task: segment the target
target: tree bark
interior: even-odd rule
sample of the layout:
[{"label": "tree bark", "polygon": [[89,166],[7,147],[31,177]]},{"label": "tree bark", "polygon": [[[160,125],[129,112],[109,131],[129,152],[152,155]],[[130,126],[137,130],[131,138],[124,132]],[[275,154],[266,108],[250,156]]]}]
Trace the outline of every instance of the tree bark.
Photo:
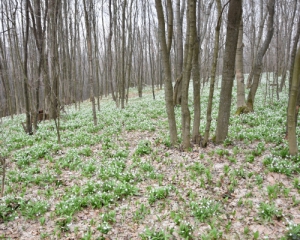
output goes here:
[{"label": "tree bark", "polygon": [[244,79],[243,60],[243,21],[241,17],[241,19],[239,28],[239,32],[238,41],[236,55],[236,72],[237,92],[237,109],[239,110],[241,108],[245,107],[245,88]]},{"label": "tree bark", "polygon": [[84,6],[85,19],[86,33],[87,44],[88,56],[88,68],[90,97],[91,103],[92,105],[93,119],[95,127],[97,124],[97,120],[95,102],[94,92],[93,72],[92,46],[91,31],[91,16],[93,0],[92,2],[89,2],[89,10],[87,10],[85,0],[83,0]]},{"label": "tree bark", "polygon": [[187,34],[185,47],[185,51],[182,82],[181,97],[181,103],[182,125],[182,141],[183,149],[187,150],[190,146],[190,123],[191,119],[190,112],[188,105],[188,95],[189,85],[191,74],[193,55],[195,45],[196,35],[196,0],[188,0],[187,23]]},{"label": "tree bark", "polygon": [[218,17],[217,25],[215,31],[214,49],[212,63],[210,81],[210,86],[208,102],[207,108],[206,121],[206,126],[204,135],[202,143],[201,142],[202,147],[207,147],[207,144],[209,136],[210,129],[212,118],[211,116],[212,112],[213,96],[216,76],[217,64],[219,48],[220,29],[221,27],[222,17],[221,0],[216,0],[217,5]]},{"label": "tree bark", "polygon": [[183,19],[185,7],[185,0],[182,1],[182,5],[180,4],[182,0],[177,0],[176,3],[176,45],[177,43],[176,49],[177,53],[176,70],[176,79],[174,89],[174,105],[180,105],[181,103],[182,76],[183,64],[183,28],[182,30]]},{"label": "tree bark", "polygon": [[[290,58],[291,56],[290,51],[292,38],[293,28],[294,25],[297,8],[297,6],[298,0],[294,0],[294,4],[295,4],[293,9],[292,20],[289,28],[287,27],[288,23],[289,22],[285,22],[286,26],[286,29],[285,29],[288,33],[288,37],[286,53],[285,63],[283,63],[282,76],[280,84],[280,88],[279,91],[282,92],[283,88],[285,85],[287,70],[290,63],[290,66],[293,66],[293,63],[290,62]],[[289,73],[290,77],[292,76],[291,72]],[[299,20],[298,21],[298,25],[300,25]]]},{"label": "tree bark", "polygon": [[289,95],[288,110],[287,118],[288,128],[288,139],[289,151],[290,155],[296,155],[298,152],[297,140],[296,131],[296,118],[295,120],[296,112],[296,108],[298,92],[299,87],[300,67],[300,50],[299,48],[296,56],[294,65],[292,81]]},{"label": "tree bark", "polygon": [[253,76],[253,81],[248,95],[246,104],[248,108],[249,112],[254,110],[254,101],[259,82],[261,73],[262,71],[262,61],[265,54],[268,48],[270,43],[273,36],[274,29],[273,25],[274,21],[274,17],[275,9],[274,10],[275,4],[275,0],[270,0],[268,4],[268,9],[269,13],[267,26],[268,30],[266,37],[262,46],[258,52],[256,59],[255,65],[253,70],[254,78]]},{"label": "tree bark", "polygon": [[[268,14],[263,15],[263,1],[265,0],[260,0],[260,8],[259,6],[260,12],[260,18],[259,31],[257,36],[256,38],[255,30],[256,26],[255,25],[256,20],[255,19],[255,13],[256,9],[254,0],[253,3],[252,1],[253,7],[252,19],[253,43],[253,47],[251,48],[252,66],[252,67],[247,79],[247,88],[250,88],[253,80],[253,74],[254,76],[253,70],[258,49],[259,46],[263,35],[263,31],[266,18],[267,18]],[[257,42],[256,40],[257,38]]]},{"label": "tree bark", "polygon": [[172,4],[171,0],[167,0],[168,20],[168,34],[166,40],[165,22],[162,4],[161,0],[155,0],[155,5],[157,13],[158,21],[159,33],[159,37],[161,52],[163,58],[164,76],[164,81],[165,97],[167,116],[168,114],[169,131],[171,144],[174,145],[177,143],[177,132],[175,116],[173,101],[173,90],[171,74],[170,57],[170,52],[172,40],[173,22],[173,17]]},{"label": "tree bark", "polygon": [[[294,67],[296,66],[295,62],[297,50],[297,46],[299,41],[300,33],[300,22],[298,19],[297,31],[294,38],[294,42],[292,47],[291,56],[291,63],[289,71],[290,72],[289,77],[289,81],[288,85],[289,89],[289,96],[290,94],[291,87],[292,85],[293,77]],[[286,139],[288,139],[288,121],[286,124]],[[296,105],[300,106],[298,105],[300,105],[299,99],[300,95],[298,92],[298,100]],[[299,111],[296,111],[296,123],[297,121],[297,112]],[[289,104],[288,107],[289,109]],[[299,85],[298,87],[300,87]]]},{"label": "tree bark", "polygon": [[109,14],[109,34],[107,43],[108,49],[108,68],[107,66],[108,72],[108,76],[109,80],[108,81],[110,82],[111,88],[112,97],[114,101],[117,101],[115,94],[114,79],[113,81],[112,70],[112,51],[111,46],[112,42],[113,30],[113,20],[112,11],[111,9],[112,5],[111,0],[109,0],[108,4]]},{"label": "tree bark", "polygon": [[25,5],[25,25],[26,23],[25,30],[24,49],[24,61],[23,65],[24,77],[24,94],[25,98],[26,118],[26,132],[30,135],[34,134],[33,133],[32,130],[31,115],[29,90],[28,71],[28,49],[29,29],[29,24],[30,26],[29,19],[29,0],[26,0]]},{"label": "tree bark", "polygon": [[197,39],[195,43],[193,57],[192,80],[193,78],[193,91],[194,111],[193,125],[192,134],[192,139],[193,143],[198,144],[200,144],[200,118],[201,114],[200,93],[200,79],[199,58],[199,40]]},{"label": "tree bark", "polygon": [[226,36],[225,51],[223,59],[223,64],[222,81],[220,99],[218,117],[216,133],[216,142],[219,143],[223,142],[226,138],[228,133],[229,117],[230,117],[231,101],[232,89],[234,77],[235,60],[236,54],[239,26],[241,20],[242,8],[242,0],[231,0],[229,4],[228,16],[227,31]]},{"label": "tree bark", "polygon": [[[37,124],[37,120],[39,112],[40,106],[40,83],[43,82],[44,78],[46,77],[47,71],[45,64],[45,60],[47,57],[44,50],[45,46],[45,40],[46,22],[48,11],[48,4],[46,4],[46,8],[44,12],[44,17],[42,17],[41,4],[40,0],[35,0],[34,2],[34,6],[31,12],[31,16],[33,20],[33,31],[38,52],[39,56],[38,70],[38,74],[37,83],[35,87],[35,107],[34,111],[35,115],[33,117],[33,123],[35,130],[38,128]],[[42,26],[42,21],[44,21],[44,26]]]},{"label": "tree bark", "polygon": [[125,70],[125,33],[125,16],[126,10],[127,0],[125,0],[123,1],[122,12],[122,54],[121,58],[122,58],[121,62],[122,66],[122,73],[121,84],[120,89],[121,87],[121,108],[124,109],[125,107],[125,86],[126,80],[125,82],[126,77]]}]

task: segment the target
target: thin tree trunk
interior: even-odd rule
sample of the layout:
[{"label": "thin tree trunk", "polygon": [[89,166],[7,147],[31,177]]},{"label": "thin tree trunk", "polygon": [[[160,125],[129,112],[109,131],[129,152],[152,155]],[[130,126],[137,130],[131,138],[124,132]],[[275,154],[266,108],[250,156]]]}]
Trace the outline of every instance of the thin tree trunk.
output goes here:
[{"label": "thin tree trunk", "polygon": [[183,149],[187,150],[190,146],[190,120],[191,122],[190,111],[188,105],[188,93],[192,67],[193,55],[196,39],[196,0],[188,0],[187,28],[187,35],[185,47],[185,51],[183,71],[182,86],[181,92],[182,96],[181,101],[182,126],[182,139]]},{"label": "thin tree trunk", "polygon": [[193,80],[193,90],[194,110],[193,126],[192,133],[192,139],[193,143],[198,144],[200,144],[200,117],[201,113],[200,94],[200,79],[199,58],[199,40],[197,39],[194,47],[193,60],[192,78]]},{"label": "thin tree trunk", "polygon": [[113,84],[112,69],[112,51],[111,46],[112,42],[113,30],[113,23],[111,7],[112,5],[111,0],[109,0],[108,6],[109,8],[109,34],[107,43],[108,49],[108,75],[109,81],[111,85],[111,87],[112,97],[114,101],[117,101],[115,94],[114,84]]},{"label": "thin tree trunk", "polygon": [[176,79],[174,89],[174,105],[180,105],[181,103],[181,97],[182,81],[183,61],[183,19],[185,8],[185,4],[186,6],[185,0],[182,1],[182,6],[181,4],[181,0],[177,0],[176,3],[176,42],[177,46],[176,49],[177,57],[176,70],[175,75],[176,73]]},{"label": "thin tree trunk", "polygon": [[[290,28],[288,29],[287,26],[286,26],[286,30],[288,31],[289,35],[288,34],[288,39],[286,53],[286,58],[285,65],[283,68],[282,79],[281,77],[280,87],[279,91],[282,92],[283,88],[284,85],[285,87],[285,83],[287,72],[289,62],[291,67],[294,64],[290,63],[290,48],[292,39],[292,35],[293,31],[292,31],[294,24],[294,22],[296,14],[298,0],[295,0],[293,11],[292,18],[291,18],[292,20],[290,24]],[[290,71],[290,76],[292,76],[291,72]],[[298,20],[298,25],[300,24]],[[286,25],[289,23],[287,23],[286,21]]]},{"label": "thin tree trunk", "polygon": [[163,57],[164,77],[165,98],[167,115],[168,115],[169,131],[171,144],[174,145],[177,143],[177,132],[175,116],[173,101],[173,90],[171,74],[170,57],[170,52],[172,40],[173,24],[173,17],[172,4],[171,0],[167,0],[168,20],[168,31],[167,40],[166,38],[164,13],[163,12],[162,4],[161,0],[155,0],[155,5],[157,13],[158,18],[159,32],[159,38],[162,56]]},{"label": "thin tree trunk", "polygon": [[60,124],[59,117],[60,119],[59,113],[60,115],[59,86],[59,61],[58,44],[57,40],[58,28],[58,21],[60,12],[61,2],[58,0],[52,0],[50,3],[51,9],[49,21],[50,31],[50,59],[51,57],[50,66],[50,71],[52,80],[51,99],[51,107],[50,118],[54,118],[55,124],[58,140],[57,138],[59,144],[60,142]]},{"label": "thin tree trunk", "polygon": [[123,1],[122,12],[122,53],[121,60],[122,68],[121,66],[122,71],[121,84],[120,89],[121,87],[121,108],[124,109],[125,107],[125,85],[126,81],[125,66],[125,29],[125,16],[126,10],[127,0],[125,0]]},{"label": "thin tree trunk", "polygon": [[237,48],[236,55],[236,72],[237,92],[237,112],[242,112],[246,105],[245,102],[245,88],[244,79],[243,60],[243,20],[242,18],[240,24],[239,28],[239,32]]},{"label": "thin tree trunk", "polygon": [[[211,0],[208,4],[206,11],[204,15],[205,18],[204,21],[201,18],[201,5],[199,1],[198,6],[198,29],[197,38],[195,44],[193,59],[193,67],[192,72],[193,86],[194,114],[192,134],[192,139],[193,143],[200,144],[201,139],[200,132],[200,119],[201,113],[200,94],[201,82],[200,71],[199,56],[200,44],[201,46],[209,26],[208,21],[210,15],[212,11],[211,10],[214,0]],[[201,19],[204,22],[203,23],[203,29],[200,34]]]},{"label": "thin tree trunk", "polygon": [[92,52],[92,48],[91,29],[91,25],[90,27],[91,21],[90,23],[91,19],[92,6],[93,2],[90,2],[89,5],[89,10],[87,10],[86,4],[84,0],[83,0],[84,6],[85,19],[86,33],[87,44],[88,56],[88,70],[89,82],[90,98],[92,106],[93,118],[94,123],[95,127],[97,124],[97,120],[95,102],[94,92],[93,72],[93,68],[92,63],[93,65]]},{"label": "thin tree trunk", "polygon": [[229,4],[228,16],[227,31],[226,36],[225,51],[223,59],[223,63],[222,84],[220,98],[218,117],[216,133],[216,142],[219,143],[223,142],[227,137],[229,121],[231,104],[232,89],[234,78],[235,59],[236,55],[237,43],[238,38],[239,26],[241,18],[242,10],[242,0],[231,0]]},{"label": "thin tree trunk", "polygon": [[206,126],[204,135],[202,143],[202,147],[207,147],[207,144],[209,136],[210,129],[212,118],[211,116],[212,112],[213,97],[216,75],[218,58],[219,46],[220,30],[222,21],[222,17],[221,0],[216,0],[218,13],[218,18],[217,25],[215,31],[214,49],[212,62],[211,73],[210,82],[210,86],[208,102],[206,118]]},{"label": "thin tree trunk", "polygon": [[275,0],[270,0],[268,4],[268,9],[269,13],[268,22],[267,27],[268,25],[268,30],[265,41],[264,42],[256,57],[256,60],[255,65],[253,71],[254,76],[250,91],[247,98],[247,102],[246,103],[249,111],[253,111],[254,109],[254,101],[259,82],[261,73],[262,71],[262,61],[265,54],[268,48],[270,43],[273,36],[274,29],[273,25],[274,21],[274,12],[275,12],[274,8],[275,4]]},{"label": "thin tree trunk", "polygon": [[1,53],[0,64],[0,76],[2,79],[4,90],[6,102],[6,107],[9,111],[8,113],[11,117],[12,120],[13,118],[12,104],[11,93],[11,89],[8,78],[10,78],[9,77],[6,54],[3,52],[5,51],[3,47],[4,44],[5,46],[5,41],[3,45],[1,38],[0,41],[0,49]]},{"label": "thin tree trunk", "polygon": [[[252,29],[254,33],[253,36],[253,47],[251,56],[252,56],[253,61],[251,70],[248,76],[247,83],[247,88],[250,88],[253,80],[253,76],[254,74],[253,70],[255,65],[255,61],[257,53],[263,34],[264,25],[267,18],[268,14],[263,15],[263,0],[260,0],[260,21],[259,30],[257,38],[258,39],[256,45],[255,42],[256,38],[255,33],[255,19],[252,19],[253,23],[253,27]],[[253,11],[256,11],[256,8],[254,7]]]},{"label": "thin tree trunk", "polygon": [[297,96],[298,94],[299,86],[300,68],[299,70],[300,62],[300,50],[299,48],[296,56],[294,65],[292,81],[289,95],[288,112],[287,116],[288,130],[288,139],[289,151],[290,155],[296,155],[298,152],[297,140],[296,131],[296,118],[295,120],[296,112]]},{"label": "thin tree trunk", "polygon": [[30,112],[31,112],[30,106],[29,91],[28,72],[28,49],[29,29],[29,24],[30,26],[29,19],[29,0],[26,0],[25,5],[25,25],[26,23],[25,30],[24,49],[24,62],[23,66],[24,76],[24,86],[23,84],[24,90],[25,99],[26,117],[26,132],[30,135],[34,134],[33,133],[32,131],[31,116]]},{"label": "thin tree trunk", "polygon": [[[289,71],[290,71],[289,80],[289,95],[291,89],[293,78],[294,67],[298,65],[295,64],[295,60],[297,51],[297,46],[299,41],[300,33],[300,21],[298,20],[297,30],[296,34],[294,38],[294,41],[291,53],[291,65]],[[284,138],[288,139],[288,121],[286,124],[286,137]],[[299,101],[298,101],[297,105],[299,106],[300,105]],[[289,105],[288,108],[286,109],[289,109]],[[299,99],[299,97],[297,98]]]}]

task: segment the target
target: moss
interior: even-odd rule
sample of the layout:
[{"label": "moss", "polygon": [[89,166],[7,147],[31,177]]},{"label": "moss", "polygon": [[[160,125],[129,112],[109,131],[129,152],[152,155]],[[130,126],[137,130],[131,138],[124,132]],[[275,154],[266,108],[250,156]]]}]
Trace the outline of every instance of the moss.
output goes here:
[{"label": "moss", "polygon": [[235,113],[235,115],[247,114],[248,113],[252,111],[246,106],[241,106],[243,107],[239,107]]}]

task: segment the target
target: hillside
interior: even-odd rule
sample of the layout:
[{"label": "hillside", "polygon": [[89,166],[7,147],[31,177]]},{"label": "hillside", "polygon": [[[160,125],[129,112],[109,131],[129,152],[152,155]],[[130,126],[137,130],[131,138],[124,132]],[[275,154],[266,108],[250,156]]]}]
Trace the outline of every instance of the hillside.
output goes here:
[{"label": "hillside", "polygon": [[[286,116],[287,97],[284,91],[278,100],[271,100],[271,95],[265,96],[265,87],[261,86],[256,99],[254,113],[238,116],[234,115],[236,99],[234,95],[228,138],[223,145],[216,145],[212,142],[204,149],[195,145],[187,152],[181,151],[180,144],[172,149],[169,141],[163,91],[156,92],[156,100],[152,100],[151,93],[142,98],[132,97],[124,110],[117,109],[113,101],[106,99],[101,102],[101,111],[97,113],[98,125],[93,125],[91,107],[89,102],[82,103],[80,110],[71,105],[61,117],[61,145],[56,144],[57,139],[53,121],[42,122],[37,133],[33,136],[25,135],[20,122],[25,120],[25,115],[15,116],[13,120],[7,117],[2,119],[0,129],[1,154],[7,157],[7,166],[4,197],[0,201],[0,239],[175,239],[300,239],[300,183],[299,172],[300,157],[289,157],[286,140],[284,140]],[[201,101],[202,108],[201,131],[204,132],[208,88],[202,92]],[[219,91],[214,99],[214,107],[211,136],[215,130]],[[178,130],[180,130],[180,108],[176,112]]]}]

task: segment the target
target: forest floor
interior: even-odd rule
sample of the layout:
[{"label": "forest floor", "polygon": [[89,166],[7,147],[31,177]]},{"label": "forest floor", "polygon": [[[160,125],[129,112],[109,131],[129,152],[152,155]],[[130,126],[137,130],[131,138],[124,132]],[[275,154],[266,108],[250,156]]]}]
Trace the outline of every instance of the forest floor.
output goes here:
[{"label": "forest floor", "polygon": [[[152,100],[150,95],[140,98],[131,98],[125,110],[116,109],[112,101],[103,101],[98,115],[98,126],[93,125],[90,103],[83,103],[80,110],[70,106],[62,117],[61,124],[62,143],[57,144],[53,121],[46,121],[40,124],[40,128],[35,135],[29,136],[22,132],[20,122],[25,116],[18,116],[13,120],[5,118],[0,125],[1,129],[1,154],[6,156],[7,167],[4,196],[0,201],[0,239],[171,239],[300,239],[300,210],[299,157],[289,157],[286,140],[284,141],[286,96],[271,104],[264,101],[264,94],[258,95],[258,105],[255,113],[239,116],[232,114],[228,139],[221,145],[216,145],[210,141],[206,149],[194,144],[188,152],[181,151],[180,144],[171,148],[168,135],[163,93],[157,92],[156,101]],[[176,109],[178,131],[180,131],[180,109]],[[213,113],[212,136],[215,129],[216,109]],[[202,109],[206,109],[207,97],[203,92],[203,103]],[[201,121],[201,132],[205,126],[205,115]]]}]

